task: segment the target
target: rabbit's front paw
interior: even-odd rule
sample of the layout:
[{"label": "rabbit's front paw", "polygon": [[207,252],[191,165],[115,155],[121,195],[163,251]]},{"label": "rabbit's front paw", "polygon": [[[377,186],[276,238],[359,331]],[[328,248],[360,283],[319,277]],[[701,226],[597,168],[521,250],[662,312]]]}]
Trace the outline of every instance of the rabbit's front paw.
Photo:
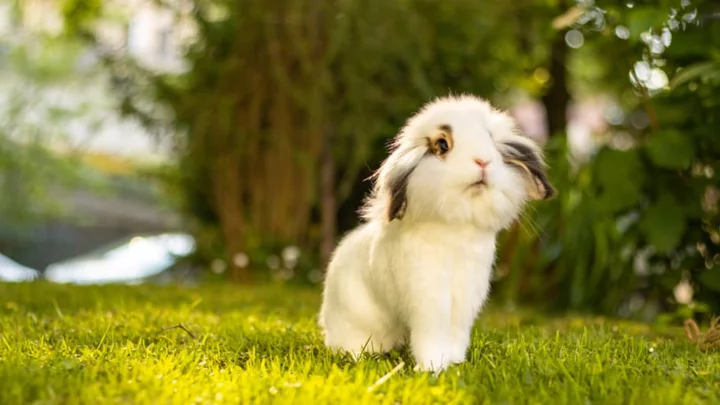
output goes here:
[{"label": "rabbit's front paw", "polygon": [[413,349],[414,355],[417,365],[415,369],[422,372],[431,371],[437,373],[441,372],[453,363],[452,348],[447,339],[440,339],[428,336],[424,337],[416,338],[413,344]]},{"label": "rabbit's front paw", "polygon": [[452,345],[451,343],[450,350],[451,362],[455,364],[463,363],[466,359],[467,351],[469,346],[470,340],[469,332],[467,332],[464,330],[459,330],[455,329],[454,331]]},{"label": "rabbit's front paw", "polygon": [[451,360],[449,355],[444,353],[432,353],[417,359],[416,358],[417,364],[414,369],[415,371],[424,372],[430,372],[439,373],[445,370],[449,366],[454,363]]}]

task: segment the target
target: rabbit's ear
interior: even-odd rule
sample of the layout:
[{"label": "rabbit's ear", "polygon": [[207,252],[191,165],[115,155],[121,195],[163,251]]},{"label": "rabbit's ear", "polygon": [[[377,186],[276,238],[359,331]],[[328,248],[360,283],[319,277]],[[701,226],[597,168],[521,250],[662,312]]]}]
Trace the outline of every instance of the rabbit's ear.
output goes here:
[{"label": "rabbit's ear", "polygon": [[387,206],[387,218],[388,222],[398,219],[401,220],[404,216],[407,206],[407,190],[409,178],[414,168],[413,166],[407,170],[396,173],[392,178],[388,179],[387,190],[389,200]]},{"label": "rabbit's ear", "polygon": [[545,200],[553,198],[556,194],[556,190],[549,180],[546,173],[544,163],[539,153],[530,146],[522,142],[516,141],[509,141],[504,143],[503,157],[505,162],[518,168],[524,172],[528,189],[528,194],[532,200]]},{"label": "rabbit's ear", "polygon": [[405,148],[393,147],[394,151],[390,155],[375,174],[376,180],[373,201],[380,197],[382,200],[383,212],[378,212],[374,215],[383,215],[388,222],[398,219],[402,219],[406,212],[408,203],[407,192],[410,177],[417,166],[425,156],[429,153],[427,144],[420,144]]}]

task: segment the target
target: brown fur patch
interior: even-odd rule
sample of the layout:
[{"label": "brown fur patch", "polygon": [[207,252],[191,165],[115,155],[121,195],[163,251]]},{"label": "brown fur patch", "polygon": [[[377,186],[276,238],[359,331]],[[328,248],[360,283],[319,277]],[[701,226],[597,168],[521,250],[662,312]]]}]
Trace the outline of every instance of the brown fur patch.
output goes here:
[{"label": "brown fur patch", "polygon": [[[431,152],[435,155],[442,158],[453,149],[454,143],[452,132],[452,128],[448,125],[441,125],[438,129],[437,134],[431,138],[428,139],[428,147]],[[441,139],[445,141],[447,145],[447,151],[443,151],[441,147],[442,144]]]}]

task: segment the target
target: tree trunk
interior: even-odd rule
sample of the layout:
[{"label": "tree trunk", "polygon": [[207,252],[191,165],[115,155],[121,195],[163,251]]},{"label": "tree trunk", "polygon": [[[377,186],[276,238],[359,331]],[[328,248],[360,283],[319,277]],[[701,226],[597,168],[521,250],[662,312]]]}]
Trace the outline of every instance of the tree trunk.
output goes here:
[{"label": "tree trunk", "polygon": [[227,274],[228,278],[232,283],[241,284],[249,284],[253,281],[250,267],[240,267],[235,264],[234,258],[236,254],[244,250],[244,240],[242,230],[242,225],[241,221],[234,221],[231,223],[227,221],[223,221],[223,231],[227,253]]},{"label": "tree trunk", "polygon": [[246,267],[236,266],[234,256],[244,251],[245,245],[245,221],[243,215],[242,189],[240,182],[239,157],[232,153],[217,157],[212,166],[213,170],[212,176],[214,197],[220,224],[226,246],[227,276],[233,283],[247,284],[252,282],[251,270]]},{"label": "tree trunk", "polygon": [[326,131],[323,147],[321,166],[321,228],[322,232],[321,251],[322,266],[326,266],[329,261],[336,242],[337,222],[336,170],[336,168],[332,150],[333,136],[331,131]]},{"label": "tree trunk", "polygon": [[547,128],[548,138],[566,130],[567,120],[567,110],[570,100],[570,96],[567,83],[567,70],[566,66],[567,60],[568,48],[565,42],[565,31],[560,31],[556,33],[551,45],[550,59],[549,64],[549,73],[551,80],[551,86],[547,93],[542,97],[542,102],[545,108],[547,116]]}]

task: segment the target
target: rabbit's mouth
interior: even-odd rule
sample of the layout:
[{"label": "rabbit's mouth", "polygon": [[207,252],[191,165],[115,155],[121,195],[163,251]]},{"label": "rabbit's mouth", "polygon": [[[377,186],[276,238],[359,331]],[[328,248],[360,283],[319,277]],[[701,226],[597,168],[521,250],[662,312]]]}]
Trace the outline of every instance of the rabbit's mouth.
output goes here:
[{"label": "rabbit's mouth", "polygon": [[485,178],[483,178],[471,184],[467,187],[474,190],[476,190],[483,189],[489,186]]}]

